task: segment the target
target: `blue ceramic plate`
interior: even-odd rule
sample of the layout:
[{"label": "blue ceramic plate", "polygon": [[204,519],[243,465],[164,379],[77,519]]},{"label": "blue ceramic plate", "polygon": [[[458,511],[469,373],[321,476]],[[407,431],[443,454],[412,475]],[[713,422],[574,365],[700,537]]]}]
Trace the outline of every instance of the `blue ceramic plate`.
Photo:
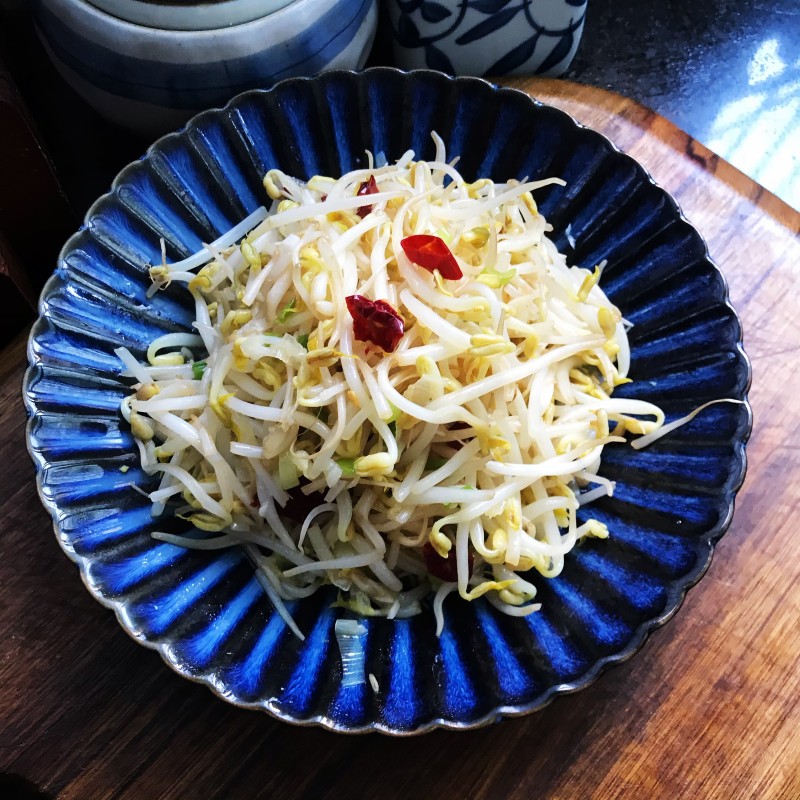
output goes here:
[{"label": "blue ceramic plate", "polygon": [[603,288],[634,326],[631,332],[633,384],[617,391],[658,403],[671,419],[714,397],[745,398],[750,379],[738,318],[728,303],[726,284],[701,239],[670,198],[637,163],[560,111],[477,79],[378,68],[360,74],[335,72],[241,95],[226,108],[200,114],[182,131],[159,140],[143,159],[124,169],[107,195],[92,206],[80,231],[68,241],[41,300],[41,315],[32,332],[25,396],[31,416],[28,437],[43,502],[52,514],[59,543],[79,567],[86,585],[135,639],[157,650],[174,669],[240,706],[264,709],[283,719],[345,731],[419,732],[436,727],[467,728],[541,708],[555,695],[588,685],[608,665],[632,656],[649,632],[669,619],[709,564],[714,544],[728,526],[745,469],[745,443],[752,425],[748,406],[714,405],[676,433],[639,452],[623,446],[606,448],[602,471],[618,483],[615,495],[591,507],[612,532],[609,541],[588,543],[570,554],[563,575],[550,582],[539,580],[543,610],[524,619],[507,618],[482,601],[466,604],[451,596],[445,604],[446,628],[437,640],[431,613],[402,621],[366,620],[366,671],[378,679],[377,693],[367,684],[343,687],[330,596],[322,593],[294,605],[295,618],[308,636],[303,644],[291,635],[262,592],[245,557],[238,551],[199,553],[152,540],[149,503],[130,486],[150,487],[117,406],[129,389],[112,350],[121,344],[141,355],[154,336],[189,328],[193,316],[181,292],[168,290],[146,300],[147,264],[159,262],[159,237],[165,238],[169,259],[176,260],[195,252],[265,202],[261,176],[272,166],[305,178],[317,173],[336,175],[363,165],[367,148],[393,159],[412,147],[420,157],[432,158],[431,129],[441,134],[467,179],[562,176],[568,185],[541,190],[536,201],[555,229],[554,238],[573,263],[592,265],[606,258]]}]

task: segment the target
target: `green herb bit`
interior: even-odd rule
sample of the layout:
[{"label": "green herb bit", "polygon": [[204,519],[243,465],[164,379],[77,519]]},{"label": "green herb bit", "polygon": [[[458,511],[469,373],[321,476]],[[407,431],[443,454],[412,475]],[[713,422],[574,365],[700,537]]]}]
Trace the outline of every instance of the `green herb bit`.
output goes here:
[{"label": "green herb bit", "polygon": [[448,231],[443,228],[440,228],[435,231],[435,235],[442,239],[445,243],[449,245],[452,240],[452,235]]},{"label": "green herb bit", "polygon": [[448,459],[440,456],[434,455],[428,456],[425,466],[425,471],[434,471],[442,467],[447,463]]},{"label": "green herb bit", "polygon": [[335,461],[342,471],[342,476],[345,478],[351,478],[356,476],[355,465],[355,458],[337,458]]},{"label": "green herb bit", "polygon": [[296,299],[292,298],[289,302],[280,312],[276,320],[281,324],[285,324],[294,313],[296,313]]},{"label": "green herb bit", "polygon": [[297,334],[296,338],[299,344],[301,344],[307,351],[308,349],[309,334]]},{"label": "green herb bit", "polygon": [[487,267],[479,274],[477,280],[492,288],[497,289],[504,286],[516,276],[517,272],[515,268],[504,271],[499,271],[491,267]]},{"label": "green herb bit", "polygon": [[203,361],[197,361],[192,364],[192,371],[193,377],[197,380],[201,380],[207,365],[207,363],[204,359]]},{"label": "green herb bit", "polygon": [[278,480],[279,484],[282,489],[287,490],[294,488],[300,484],[300,472],[293,460],[290,453],[286,452],[279,457],[278,464],[279,475]]}]

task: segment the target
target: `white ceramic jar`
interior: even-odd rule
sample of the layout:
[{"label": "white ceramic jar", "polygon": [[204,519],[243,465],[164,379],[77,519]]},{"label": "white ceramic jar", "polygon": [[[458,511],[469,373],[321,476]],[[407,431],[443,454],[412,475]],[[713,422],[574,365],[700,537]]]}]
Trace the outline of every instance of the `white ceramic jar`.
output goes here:
[{"label": "white ceramic jar", "polygon": [[200,2],[188,4],[178,4],[164,0],[87,0],[92,5],[119,19],[139,25],[170,30],[209,30],[241,24],[261,18],[290,4],[291,0],[200,0]]},{"label": "white ceramic jar", "polygon": [[[377,24],[377,0],[293,0],[280,8],[271,0],[261,8],[274,8],[273,12],[240,24],[206,30],[174,30],[135,24],[105,12],[86,0],[34,0],[36,27],[47,52],[64,79],[97,111],[112,121],[150,137],[175,129],[200,110],[225,104],[231,97],[249,88],[266,88],[287,77],[312,75],[333,68],[361,69],[370,51]],[[254,7],[236,4],[240,11]],[[109,9],[113,3],[103,0]]]},{"label": "white ceramic jar", "polygon": [[567,70],[577,50],[582,33],[588,0],[386,0],[392,29],[395,65],[408,69],[425,67],[459,75],[541,74],[558,77]]}]

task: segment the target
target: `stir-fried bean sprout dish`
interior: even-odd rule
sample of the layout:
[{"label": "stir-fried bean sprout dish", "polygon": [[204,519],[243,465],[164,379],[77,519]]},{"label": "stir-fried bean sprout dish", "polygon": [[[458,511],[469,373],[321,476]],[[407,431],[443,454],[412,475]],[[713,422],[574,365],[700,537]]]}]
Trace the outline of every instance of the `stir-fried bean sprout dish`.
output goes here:
[{"label": "stir-fried bean sprout dish", "polygon": [[612,397],[614,388],[628,381],[629,352],[625,321],[598,285],[603,265],[569,266],[549,238],[532,193],[558,179],[533,182],[466,181],[446,159],[442,141],[434,135],[437,151],[433,162],[417,161],[409,151],[397,163],[355,170],[337,179],[317,176],[305,183],[272,169],[263,180],[273,208],[261,209],[208,248],[182,262],[152,267],[153,292],[171,282],[183,282],[194,301],[196,333],[167,334],[152,343],[143,366],[124,348],[117,351],[137,385],[121,408],[133,431],[145,471],[162,479],[150,496],[155,516],[168,509],[188,524],[185,533],[154,532],[156,538],[198,548],[244,547],[276,609],[299,636],[285,603],[331,585],[338,588],[337,604],[362,615],[401,617],[415,615],[430,592],[440,632],[443,600],[453,590],[469,601],[482,596],[503,612],[521,617],[539,609],[532,574],[558,576],[568,552],[586,537],[607,537],[607,527],[595,519],[577,520],[579,506],[614,491],[613,483],[598,474],[603,448],[629,434],[649,435],[661,428],[665,415],[653,403]]}]

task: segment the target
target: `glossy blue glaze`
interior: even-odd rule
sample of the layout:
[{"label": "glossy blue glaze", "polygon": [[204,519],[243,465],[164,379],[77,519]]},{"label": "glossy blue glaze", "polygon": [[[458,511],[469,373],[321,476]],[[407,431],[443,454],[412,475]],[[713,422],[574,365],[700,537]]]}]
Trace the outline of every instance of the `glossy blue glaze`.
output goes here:
[{"label": "glossy blue glaze", "polygon": [[587,660],[573,645],[567,637],[557,630],[545,612],[530,615],[524,619],[538,647],[538,654],[547,663],[543,671],[557,677],[561,682],[565,683],[586,670]]},{"label": "glossy blue glaze", "polygon": [[173,586],[162,594],[151,596],[132,605],[131,616],[135,618],[147,635],[152,636],[161,634],[184,614],[196,606],[201,598],[213,589],[244,557],[239,550],[232,550],[224,553],[210,562],[199,571],[183,578],[180,582]]},{"label": "glossy blue glaze", "polygon": [[418,677],[415,673],[415,645],[411,628],[412,624],[408,619],[396,620],[390,633],[391,641],[389,648],[389,688],[383,712],[386,721],[390,727],[399,731],[409,731],[418,719],[420,701],[418,689]]},{"label": "glossy blue glaze", "polygon": [[645,572],[631,569],[594,549],[579,547],[575,553],[575,561],[579,568],[590,573],[605,584],[610,594],[616,594],[623,601],[648,613],[657,613],[662,609],[666,598],[666,589],[658,578]]},{"label": "glossy blue glaze", "polygon": [[[82,376],[75,376],[66,372],[49,368],[39,369],[30,382],[36,389],[42,408],[76,411],[78,408],[83,412],[97,411],[112,412],[119,408],[120,403],[127,393],[126,387],[120,384],[116,385],[108,381],[88,381]],[[64,384],[69,385],[69,395],[64,393]]]},{"label": "glossy blue glaze", "polygon": [[83,229],[68,242],[41,302],[42,315],[32,331],[25,397],[31,417],[28,436],[43,501],[53,516],[60,544],[80,567],[90,589],[143,644],[157,648],[179,672],[206,682],[232,703],[269,710],[281,718],[339,729],[411,733],[439,725],[460,728],[539,708],[557,693],[585,686],[605,665],[631,656],[649,631],[673,615],[686,589],[700,577],[732,514],[734,494],[745,474],[744,444],[751,428],[748,406],[716,405],[649,449],[607,448],[602,473],[617,482],[615,495],[580,510],[580,519],[596,518],[610,527],[609,540],[585,542],[568,559],[562,575],[550,581],[536,579],[544,609],[527,619],[504,617],[482,600],[467,605],[454,595],[445,602],[445,632],[436,639],[431,609],[410,620],[370,620],[365,638],[365,672],[379,683],[345,687],[333,627],[340,610],[330,607],[336,593],[320,594],[289,605],[307,640],[299,642],[271,606],[242,552],[191,552],[149,537],[166,522],[152,519],[148,503],[130,484],[147,487],[132,438],[116,408],[127,387],[113,348],[125,344],[140,358],[155,335],[191,328],[192,306],[174,286],[148,300],[148,264],[159,263],[162,237],[170,259],[182,258],[267,201],[261,179],[272,166],[306,178],[315,173],[337,174],[365,164],[365,148],[394,160],[411,147],[423,158],[432,157],[431,128],[440,133],[468,179],[486,173],[495,178],[564,176],[569,185],[545,189],[537,199],[554,226],[553,236],[572,262],[588,266],[606,257],[603,286],[634,326],[630,334],[633,384],[619,387],[619,395],[653,400],[674,420],[712,397],[746,397],[750,374],[737,317],[728,304],[724,279],[709,258],[701,238],[642,169],[602,137],[514,90],[498,89],[480,80],[380,69],[358,74],[339,72],[242,95],[225,109],[201,114],[181,132],[160,140],[143,159],[122,171],[111,193],[92,206]]},{"label": "glossy blue glaze", "polygon": [[514,653],[496,619],[496,614],[487,604],[481,603],[475,609],[476,620],[480,628],[483,645],[481,651],[486,652],[489,656],[502,699],[506,703],[517,702],[531,691],[531,682],[524,667]]},{"label": "glossy blue glaze", "polygon": [[[611,653],[619,649],[633,634],[633,628],[616,608],[610,611],[605,607],[609,599],[601,581],[589,586],[578,585],[566,577],[561,580],[555,580],[548,584],[542,598],[542,602],[550,602],[550,597],[556,598],[562,605],[569,618],[567,623],[576,627],[574,636],[587,648],[596,652]],[[571,578],[575,571],[574,566],[568,573]],[[599,584],[600,590],[595,589]]]},{"label": "glossy blue glaze", "polygon": [[174,565],[177,561],[188,558],[190,553],[185,549],[168,543],[154,543],[151,547],[136,555],[108,562],[97,562],[89,572],[95,583],[101,586],[110,594],[119,594],[141,583],[146,579],[157,574],[167,567]]},{"label": "glossy blue glaze", "polygon": [[320,612],[310,633],[303,644],[301,655],[294,667],[285,690],[279,698],[279,703],[291,714],[300,717],[307,714],[313,698],[318,690],[320,682],[320,671],[324,663],[330,664],[332,659],[327,658],[330,649],[334,649],[334,659],[338,653],[333,632],[334,620],[334,610],[327,604]]},{"label": "glossy blue glaze", "polygon": [[190,638],[182,648],[181,657],[202,668],[206,667],[218,654],[220,649],[247,612],[263,595],[263,591],[255,578],[251,578],[242,590],[233,597],[221,610],[217,617],[207,621],[198,633]]},{"label": "glossy blue glaze", "polygon": [[72,463],[56,464],[45,471],[43,483],[45,494],[51,501],[67,507],[73,504],[94,500],[105,496],[113,502],[113,496],[128,487],[133,482],[141,483],[146,480],[145,475],[139,470],[131,470],[127,473],[120,472],[114,465],[96,466]]},{"label": "glossy blue glaze", "polygon": [[464,655],[460,648],[458,640],[453,634],[449,627],[444,627],[439,640],[441,651],[442,682],[444,686],[444,697],[443,701],[444,715],[451,719],[458,719],[470,714],[476,704],[475,697],[476,692],[464,662]]},{"label": "glossy blue glaze", "polygon": [[114,454],[124,450],[130,450],[134,442],[128,430],[121,430],[122,422],[109,417],[69,416],[59,413],[41,413],[37,418],[34,430],[37,451],[48,459],[73,458],[78,457],[92,465],[101,454]]},{"label": "glossy blue glaze", "polygon": [[[113,499],[109,499],[108,505],[95,508],[79,508],[74,511],[68,509],[60,519],[61,538],[63,543],[77,554],[95,559],[106,549],[115,547],[129,539],[139,539],[143,529],[152,524],[152,515],[147,507],[136,507],[129,503],[120,508],[120,492]],[[115,570],[128,585],[134,573],[128,564]],[[128,474],[131,480],[137,480],[137,474],[131,470]],[[108,576],[104,576],[103,585],[106,585]],[[172,551],[176,557],[182,554]]]},{"label": "glossy blue glaze", "polygon": [[[251,702],[259,697],[259,693],[265,674],[278,650],[282,638],[290,634],[285,623],[277,613],[272,613],[255,641],[249,643],[239,662],[229,667],[225,675],[224,682],[235,699],[243,699]],[[295,604],[286,604],[290,613],[294,613]]]},{"label": "glossy blue glaze", "polygon": [[367,693],[372,691],[367,683],[349,685],[341,685],[337,695],[330,709],[330,718],[340,720],[349,727],[357,728],[364,724],[365,717],[368,712]]}]

